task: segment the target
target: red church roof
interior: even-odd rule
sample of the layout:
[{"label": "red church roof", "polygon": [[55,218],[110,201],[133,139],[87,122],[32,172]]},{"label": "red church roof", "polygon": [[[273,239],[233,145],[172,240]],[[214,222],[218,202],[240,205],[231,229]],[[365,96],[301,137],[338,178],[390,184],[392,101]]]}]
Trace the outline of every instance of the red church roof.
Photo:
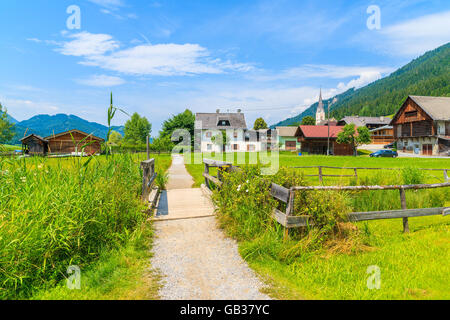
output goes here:
[{"label": "red church roof", "polygon": [[[328,126],[321,126],[305,125],[301,125],[300,128],[302,135],[306,138],[327,138],[328,136]],[[343,130],[344,126],[330,126],[329,129],[329,134],[330,138],[337,138],[337,135]]]}]

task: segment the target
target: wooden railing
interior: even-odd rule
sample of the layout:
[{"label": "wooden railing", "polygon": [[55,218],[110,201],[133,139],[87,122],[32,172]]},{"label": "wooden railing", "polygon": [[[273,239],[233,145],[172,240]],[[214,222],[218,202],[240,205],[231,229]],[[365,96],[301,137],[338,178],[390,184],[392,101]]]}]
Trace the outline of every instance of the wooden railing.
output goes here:
[{"label": "wooden railing", "polygon": [[310,216],[294,216],[293,212],[295,197],[295,191],[322,191],[326,190],[343,191],[362,191],[371,190],[375,191],[384,190],[399,190],[402,210],[373,211],[369,212],[356,212],[348,214],[349,221],[354,222],[371,220],[403,218],[403,223],[404,233],[409,232],[409,226],[408,217],[414,217],[436,215],[450,215],[450,207],[414,209],[407,209],[405,190],[417,190],[450,187],[450,183],[428,184],[406,185],[374,186],[296,186],[289,189],[272,183],[271,188],[271,195],[276,199],[286,204],[287,208],[285,214],[274,207],[273,218],[286,228],[286,236],[289,229],[309,226],[313,224]]},{"label": "wooden railing", "polygon": [[[296,169],[318,169],[318,175],[304,175],[310,177],[319,177],[319,181],[322,183],[324,177],[353,177],[358,179],[358,170],[399,170],[402,168],[383,168],[361,167],[344,167],[322,166],[297,166],[289,168]],[[340,174],[332,175],[323,173],[324,169],[345,170],[353,170],[354,174],[348,175],[350,174]],[[418,168],[418,170],[429,171],[438,171],[443,172],[443,177],[446,182],[450,181],[448,174],[449,169],[436,169]]]},{"label": "wooden railing", "polygon": [[[392,219],[403,218],[403,229],[405,233],[409,232],[409,223],[408,218],[413,217],[436,215],[450,215],[450,207],[425,208],[415,209],[407,209],[406,196],[405,190],[418,190],[450,187],[450,182],[433,184],[398,185],[378,186],[297,186],[290,188],[286,188],[276,184],[268,182],[271,196],[282,203],[286,204],[286,211],[282,212],[275,207],[271,216],[278,222],[285,227],[285,236],[287,236],[289,229],[315,225],[310,216],[298,216],[294,215],[295,191],[360,191],[399,190],[401,207],[401,210],[374,211],[366,212],[354,212],[348,214],[348,220],[352,222],[385,219]],[[228,162],[206,159],[204,159],[205,171],[203,175],[205,178],[205,185],[211,190],[211,182],[215,184],[219,190],[224,184],[222,172],[230,172],[242,169]],[[322,166],[300,167],[302,168],[325,168],[344,169],[367,170],[399,170],[394,168],[346,168]],[[210,167],[218,167],[218,173],[217,177],[210,175]],[[448,181],[447,169],[420,169],[433,171],[440,170],[444,170],[444,176]]]},{"label": "wooden railing", "polygon": [[141,162],[141,168],[143,171],[142,194],[142,199],[149,202],[150,208],[154,206],[157,198],[158,193],[158,189],[154,189],[153,187],[157,174],[155,171],[155,159],[152,159]]}]

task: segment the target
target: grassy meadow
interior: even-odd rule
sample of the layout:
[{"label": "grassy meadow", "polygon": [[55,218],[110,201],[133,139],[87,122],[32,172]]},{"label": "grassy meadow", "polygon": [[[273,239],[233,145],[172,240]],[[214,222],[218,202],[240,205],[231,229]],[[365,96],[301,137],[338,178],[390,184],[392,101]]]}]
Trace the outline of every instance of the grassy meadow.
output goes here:
[{"label": "grassy meadow", "polygon": [[[137,287],[143,281],[136,281],[136,276],[145,277],[151,240],[151,228],[148,224],[144,205],[140,199],[142,176],[139,163],[146,158],[144,154],[125,154],[85,158],[0,158],[0,264],[0,299],[26,299],[36,297],[54,299],[76,298],[85,299],[116,299],[132,296],[154,296],[154,292],[143,292]],[[67,268],[72,265],[80,266],[82,274],[82,290],[69,291],[65,286]],[[171,164],[170,155],[156,156],[156,170],[162,175]]]},{"label": "grassy meadow", "polygon": [[[240,253],[249,264],[269,285],[268,294],[279,299],[448,299],[450,283],[447,276],[450,270],[446,263],[450,258],[450,217],[433,216],[409,218],[410,234],[403,234],[402,219],[370,221],[353,224],[342,220],[342,215],[349,212],[400,209],[399,191],[368,191],[355,193],[343,192],[320,192],[300,193],[296,194],[295,213],[311,215],[321,224],[321,228],[291,230],[288,240],[283,239],[283,228],[270,217],[271,209],[279,204],[271,198],[262,181],[268,176],[260,177],[256,166],[243,166],[244,172],[226,175],[227,183],[221,191],[215,191],[213,198],[219,209],[218,220],[228,235],[239,241]],[[450,168],[450,159],[342,157],[310,156],[299,156],[289,153],[280,153],[280,172],[268,179],[287,187],[294,185],[319,185],[318,177],[304,177],[303,174],[317,174],[317,169],[288,169],[297,166],[317,166],[400,168],[396,170],[358,171],[359,179],[344,177],[324,177],[324,185],[375,185],[429,183],[443,182],[443,173],[436,171],[420,171],[416,168]],[[450,206],[450,188],[406,192],[408,208],[416,208]],[[381,283],[380,289],[368,289],[367,282],[370,276],[367,272],[369,266],[379,266]],[[202,175],[204,167],[199,164],[187,164],[188,171],[194,176],[196,186],[204,182]],[[352,171],[324,169],[324,174],[352,174]],[[204,158],[211,158],[210,154],[205,154]]]}]

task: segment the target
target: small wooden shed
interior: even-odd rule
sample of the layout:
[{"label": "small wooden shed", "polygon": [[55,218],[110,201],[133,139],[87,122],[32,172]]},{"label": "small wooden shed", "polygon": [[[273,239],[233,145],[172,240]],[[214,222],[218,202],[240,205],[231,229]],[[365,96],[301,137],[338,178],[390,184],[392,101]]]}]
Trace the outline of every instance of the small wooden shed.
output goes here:
[{"label": "small wooden shed", "polygon": [[[76,129],[67,131],[44,138],[48,141],[48,147],[49,153],[56,154],[68,154],[79,153],[83,152],[88,155],[99,154],[101,153],[101,143],[105,140],[103,139]],[[83,150],[83,145],[85,147]]]},{"label": "small wooden shed", "polygon": [[49,141],[39,136],[34,134],[31,134],[19,140],[22,142],[22,149],[24,153],[24,154],[37,155],[44,155],[48,153],[48,145]]}]

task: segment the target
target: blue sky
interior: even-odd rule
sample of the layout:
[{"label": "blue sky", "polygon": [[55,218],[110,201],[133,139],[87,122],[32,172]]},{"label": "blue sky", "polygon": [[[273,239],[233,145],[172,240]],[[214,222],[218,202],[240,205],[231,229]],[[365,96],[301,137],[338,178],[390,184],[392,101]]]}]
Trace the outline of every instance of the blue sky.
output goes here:
[{"label": "blue sky", "polygon": [[[89,0],[51,1],[1,0],[0,5],[0,101],[17,120],[25,120],[37,114],[67,113],[105,124],[110,91],[114,92],[115,104],[130,112],[137,112],[147,117],[153,125],[153,135],[157,135],[162,122],[170,116],[189,108],[195,112],[213,112],[217,109],[233,111],[243,108],[249,127],[259,115],[271,124],[300,112],[317,100],[321,86],[326,99],[351,87],[361,87],[384,76],[422,54],[450,41],[450,1],[272,1],[203,1]],[[66,11],[70,5],[79,6],[81,15],[81,29],[68,30],[66,23],[70,15]],[[377,4],[381,14],[381,29],[369,30],[367,8]],[[120,115],[115,124],[126,122],[126,116]]]}]

